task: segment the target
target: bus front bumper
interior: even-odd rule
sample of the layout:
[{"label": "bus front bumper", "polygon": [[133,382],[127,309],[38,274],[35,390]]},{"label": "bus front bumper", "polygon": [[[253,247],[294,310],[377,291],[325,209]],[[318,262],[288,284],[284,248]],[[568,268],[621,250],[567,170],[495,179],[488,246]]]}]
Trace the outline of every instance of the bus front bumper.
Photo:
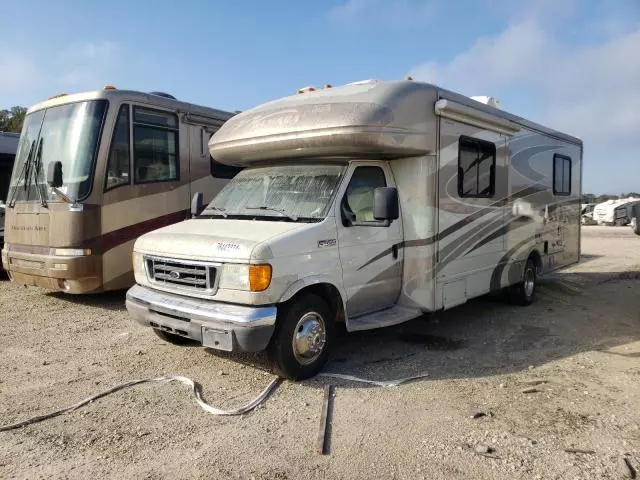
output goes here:
[{"label": "bus front bumper", "polygon": [[266,348],[272,336],[275,326],[277,311],[276,306],[251,306],[221,303],[162,292],[135,284],[126,294],[126,307],[131,317],[139,324],[191,339],[209,348],[232,352],[240,351],[247,352],[257,352]]},{"label": "bus front bumper", "polygon": [[60,291],[73,294],[80,294],[98,291],[101,287],[100,277],[101,267],[101,259],[100,255],[74,256],[58,256],[36,253],[17,251],[12,250],[10,245],[5,244],[1,255],[2,266],[7,272],[12,281],[29,286],[37,286],[47,289]]}]

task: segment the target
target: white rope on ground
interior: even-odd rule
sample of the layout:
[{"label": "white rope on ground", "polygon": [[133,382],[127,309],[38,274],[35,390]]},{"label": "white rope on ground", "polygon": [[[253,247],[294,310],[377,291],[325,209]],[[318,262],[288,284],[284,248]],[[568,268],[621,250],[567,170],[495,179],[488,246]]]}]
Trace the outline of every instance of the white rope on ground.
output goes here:
[{"label": "white rope on ground", "polygon": [[[122,383],[102,392],[89,397],[70,406],[45,414],[33,417],[16,423],[0,426],[0,432],[13,430],[76,410],[112,393],[144,383],[158,382],[162,383],[179,382],[189,387],[191,393],[200,407],[206,412],[218,416],[235,416],[250,412],[264,402],[268,397],[279,385],[283,380],[278,377],[273,379],[265,389],[256,397],[238,408],[227,410],[217,408],[205,402],[202,396],[201,386],[190,378],[182,376],[161,376],[134,380]],[[321,377],[334,378],[375,385],[381,387],[394,387],[412,381],[428,377],[426,373],[418,375],[394,380],[378,381],[366,379],[350,375],[326,372],[321,372],[317,376]]]},{"label": "white rope on ground", "polygon": [[318,374],[317,376],[334,378],[357,382],[361,383],[365,383],[375,385],[381,387],[393,387],[416,380],[428,377],[428,373],[425,373],[409,377],[394,380],[380,381],[370,380],[362,378],[344,374],[332,373],[327,372],[323,372]]},{"label": "white rope on ground", "polygon": [[7,425],[0,426],[0,432],[7,431],[15,429],[61,415],[75,410],[110,394],[130,387],[144,383],[159,382],[164,383],[179,382],[189,387],[191,393],[200,407],[208,413],[220,416],[227,416],[240,415],[248,412],[254,409],[264,401],[283,380],[280,378],[276,378],[256,397],[247,403],[237,408],[229,410],[219,409],[210,405],[204,401],[202,397],[201,386],[189,378],[181,376],[163,376],[134,380],[119,384],[107,390],[87,398],[70,406],[42,415],[32,417],[23,421]]}]

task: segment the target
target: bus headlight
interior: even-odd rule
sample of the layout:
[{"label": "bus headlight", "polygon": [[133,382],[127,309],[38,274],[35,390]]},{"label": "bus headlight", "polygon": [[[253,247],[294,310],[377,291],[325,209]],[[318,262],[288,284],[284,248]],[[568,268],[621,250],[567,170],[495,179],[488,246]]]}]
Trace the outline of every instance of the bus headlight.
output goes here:
[{"label": "bus headlight", "polygon": [[81,256],[90,256],[92,253],[91,249],[71,248],[54,248],[54,255],[57,256],[80,257]]},{"label": "bus headlight", "polygon": [[270,284],[272,273],[271,265],[267,264],[252,265],[240,264],[224,264],[221,268],[220,277],[218,287],[225,289],[250,291],[257,292],[266,290]]}]

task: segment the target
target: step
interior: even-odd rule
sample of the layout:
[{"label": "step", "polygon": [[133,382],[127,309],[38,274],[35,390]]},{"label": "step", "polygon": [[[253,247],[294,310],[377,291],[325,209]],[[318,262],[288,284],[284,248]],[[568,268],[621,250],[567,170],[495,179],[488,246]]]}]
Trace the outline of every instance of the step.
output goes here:
[{"label": "step", "polygon": [[349,332],[374,329],[399,324],[423,315],[422,310],[395,305],[387,309],[349,319],[347,323],[347,329]]}]

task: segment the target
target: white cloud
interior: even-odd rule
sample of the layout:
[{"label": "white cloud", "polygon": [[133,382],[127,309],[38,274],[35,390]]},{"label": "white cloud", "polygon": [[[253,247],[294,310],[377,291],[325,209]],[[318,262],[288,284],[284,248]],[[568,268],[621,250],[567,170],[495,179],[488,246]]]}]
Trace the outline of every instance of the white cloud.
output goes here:
[{"label": "white cloud", "polygon": [[[500,98],[500,91],[536,97],[536,120],[551,127],[577,135],[585,141],[585,189],[612,189],[619,181],[628,186],[624,189],[638,189],[640,168],[630,162],[635,153],[632,149],[640,130],[640,64],[637,57],[640,50],[640,25],[634,29],[614,27],[610,19],[603,19],[607,30],[616,32],[595,45],[589,45],[589,31],[581,32],[586,44],[565,42],[541,20],[533,16],[513,22],[497,35],[478,39],[469,49],[445,63],[426,62],[413,68],[410,73],[414,78],[438,84],[468,95],[491,95]],[[603,178],[597,178],[598,169],[589,166],[589,159],[602,162],[593,152],[607,152],[607,162],[616,161],[630,167],[613,172],[604,172]],[[528,112],[513,112],[528,117]],[[629,173],[636,173],[635,178],[630,178]]]},{"label": "white cloud", "polygon": [[351,28],[356,27],[372,28],[370,27],[397,29],[413,27],[423,27],[426,21],[431,20],[437,7],[437,0],[396,0],[392,2],[385,0],[346,0],[345,2],[332,8],[329,13],[329,17],[334,23]]}]

